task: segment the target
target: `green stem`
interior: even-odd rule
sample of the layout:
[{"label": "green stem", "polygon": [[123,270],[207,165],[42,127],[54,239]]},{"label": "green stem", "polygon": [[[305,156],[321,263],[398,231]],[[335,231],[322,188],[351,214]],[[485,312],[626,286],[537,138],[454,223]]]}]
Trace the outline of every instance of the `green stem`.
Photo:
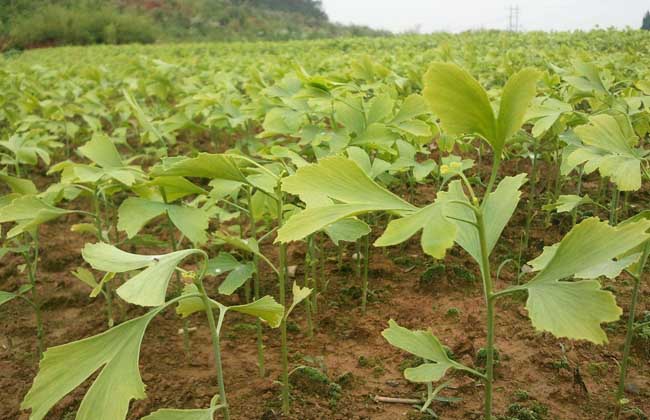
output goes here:
[{"label": "green stem", "polygon": [[486,192],[483,199],[483,203],[485,203],[487,196],[491,193],[493,188],[496,181],[497,176],[499,167],[500,167],[501,159],[500,153],[496,152],[495,151],[495,155],[491,173],[488,184],[486,188]]},{"label": "green stem", "polygon": [[[582,191],[582,181],[584,169],[584,166],[581,166],[579,170],[578,176],[578,180],[576,193],[579,197],[580,196]],[[578,209],[576,205],[576,208],[573,209],[571,213],[572,217],[572,227],[576,226],[577,220]]]},{"label": "green stem", "polygon": [[[311,262],[311,235],[307,239],[307,252],[305,253],[304,266],[304,287],[310,287],[310,279],[309,275],[310,271],[309,269]],[[308,298],[304,300],[307,321],[308,331],[308,336],[313,338],[313,333],[314,329],[312,320],[311,305],[311,300]]]},{"label": "green stem", "polygon": [[[287,334],[286,317],[284,317],[280,325],[281,335],[281,362],[282,370],[281,374],[282,390],[282,410],[285,415],[289,414],[290,405],[288,367],[288,355]],[[286,308],[285,284],[286,274],[286,244],[280,242],[279,249],[279,263],[278,272],[279,292],[280,304]],[[278,226],[281,227],[283,223],[283,197],[282,192],[278,186],[276,193],[277,198]]]},{"label": "green stem", "polygon": [[44,351],[44,330],[42,318],[41,307],[36,286],[36,277],[39,254],[39,241],[38,232],[36,232],[33,243],[34,253],[32,260],[30,253],[26,257],[29,281],[31,286],[31,299],[36,321],[37,351],[38,358],[41,359]]},{"label": "green stem", "polygon": [[[106,242],[103,235],[103,230],[100,204],[98,194],[100,193],[95,189],[93,193],[94,220],[97,239],[101,242]],[[104,291],[103,295],[105,296],[106,302],[107,323],[109,328],[113,328],[114,324],[113,309],[112,288],[108,281],[102,286]]]},{"label": "green stem", "polygon": [[620,403],[624,396],[625,384],[629,363],[629,359],[634,333],[634,323],[640,285],[641,277],[650,252],[650,241],[645,244],[637,273],[631,275],[633,276],[634,282],[626,329],[626,334],[618,385],[616,396],[617,402],[619,406],[618,412],[620,408]]},{"label": "green stem", "polygon": [[319,238],[320,257],[319,266],[320,289],[322,293],[325,293],[327,285],[325,278],[325,272],[326,252],[325,247],[324,234],[321,234]]},{"label": "green stem", "polygon": [[[183,344],[184,354],[188,360],[191,356],[191,347],[189,331],[189,320],[185,317],[182,321],[182,328]],[[168,213],[166,214],[167,220],[167,226],[170,245],[172,247],[172,251],[177,251],[178,245],[175,235],[175,227]],[[182,283],[179,272],[175,272],[176,283],[179,289],[179,293],[182,293]],[[167,196],[164,187],[160,187],[160,191],[164,202],[168,204]]]},{"label": "green stem", "polygon": [[536,197],[537,171],[537,159],[535,147],[536,143],[534,140],[532,152],[533,153],[532,164],[530,178],[530,191],[527,204],[524,234],[519,255],[518,266],[520,267],[524,253],[527,253],[528,246],[530,239],[530,230],[533,218],[533,213]]},{"label": "green stem", "polygon": [[619,200],[620,192],[616,185],[612,185],[612,196],[610,206],[610,224],[614,226],[618,223],[618,204]]},{"label": "green stem", "polygon": [[366,312],[367,301],[368,289],[368,279],[369,257],[369,246],[370,236],[369,234],[364,237],[364,254],[363,252],[364,265],[362,281],[362,301],[361,305],[362,313],[365,314]]},{"label": "green stem", "polygon": [[[225,420],[229,420],[230,417],[229,408],[227,401],[224,382],[219,333],[214,316],[214,310],[211,302],[203,285],[202,274],[196,284],[199,289],[205,310],[206,316],[208,320],[213,348],[213,355],[215,359],[216,370],[217,374],[220,399],[219,404],[223,405],[223,416]],[[223,318],[223,310],[220,310],[220,325]]]},{"label": "green stem", "polygon": [[[258,369],[260,377],[265,377],[265,362],[263,338],[262,324],[260,319],[256,317],[256,339],[257,349]],[[253,274],[253,296],[254,300],[258,300],[260,297],[260,286],[259,263],[259,258],[257,254],[253,254],[254,273]],[[250,223],[250,234],[253,239],[257,240],[257,230],[256,221],[254,216],[252,199],[253,195],[253,188],[249,186],[248,190],[248,203]]]},{"label": "green stem", "polygon": [[355,243],[356,259],[355,263],[355,267],[356,277],[359,278],[361,277],[361,247],[360,240],[356,240]]},{"label": "green stem", "polygon": [[311,308],[314,315],[318,314],[318,304],[317,300],[318,288],[317,269],[316,246],[315,241],[315,237],[312,235],[309,242],[310,263],[311,277],[311,284],[312,290],[311,294],[309,298],[311,301]]},{"label": "green stem", "polygon": [[492,420],[492,398],[494,374],[494,348],[495,334],[494,330],[495,314],[495,298],[493,294],[493,286],[490,271],[489,255],[487,245],[485,225],[482,212],[482,209],[477,209],[476,213],[481,253],[481,271],[487,308],[487,335],[486,342],[487,358],[486,367],[484,411],[486,420]]}]

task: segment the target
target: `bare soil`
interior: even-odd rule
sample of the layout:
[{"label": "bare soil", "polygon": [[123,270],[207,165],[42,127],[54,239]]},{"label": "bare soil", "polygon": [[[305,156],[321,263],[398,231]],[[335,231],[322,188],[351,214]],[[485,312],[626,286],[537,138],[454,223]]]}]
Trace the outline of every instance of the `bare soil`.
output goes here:
[{"label": "bare soil", "polygon": [[[315,336],[307,337],[303,308],[298,308],[289,329],[290,361],[292,368],[303,365],[319,368],[336,385],[322,390],[296,380],[292,392],[292,412],[287,418],[280,415],[279,388],[279,331],[267,328],[265,334],[267,377],[261,378],[257,375],[255,333],[250,319],[238,314],[229,315],[222,336],[226,387],[233,419],[432,419],[409,405],[374,402],[374,396],[422,398],[426,388],[406,382],[401,371],[415,362],[407,354],[388,345],[380,334],[391,318],[407,328],[431,329],[461,362],[474,367],[486,336],[483,294],[477,266],[465,252],[455,247],[443,262],[435,262],[422,254],[416,237],[403,246],[386,249],[371,248],[370,276],[371,298],[366,315],[360,313],[360,281],[355,275],[352,244],[347,247],[342,268],[337,268],[335,248],[330,243],[325,273],[328,289],[320,296]],[[497,414],[504,415],[517,404],[527,407],[546,407],[548,419],[612,419],[617,381],[632,281],[623,276],[604,285],[614,291],[624,312],[621,321],[606,326],[610,342],[604,346],[556,338],[534,330],[524,310],[524,296],[502,299],[498,305],[496,331],[500,361],[496,369],[495,406]],[[132,403],[128,419],[137,419],[160,407],[205,408],[217,390],[209,333],[204,316],[196,314],[191,317],[191,358],[184,355],[180,321],[171,308],[151,322],[141,349],[140,367],[149,398]],[[43,303],[47,346],[59,345],[101,332],[107,327],[103,300],[88,298],[90,290],[69,273],[84,263],[79,253],[85,242],[93,241],[68,229],[83,219],[74,215],[41,227],[41,253],[38,291]],[[35,325],[32,309],[16,300],[0,308],[0,420],[28,419],[28,413],[19,409],[20,402],[28,390],[37,371]],[[431,408],[442,419],[481,419],[483,389],[481,382],[464,374],[452,373],[443,396],[461,399],[457,402],[434,402]],[[628,406],[650,414],[650,361],[648,343],[635,342],[629,378]],[[570,215],[555,215],[545,224],[546,214],[538,208],[531,231],[530,258],[538,255],[544,245],[555,243],[570,227]],[[494,270],[504,259],[518,257],[525,216],[524,199],[492,256]],[[24,262],[18,257],[6,256],[0,266],[0,290],[14,290],[25,281],[20,266]],[[87,388],[88,382],[63,399],[50,413],[48,419],[71,419]],[[301,282],[305,248],[300,244],[290,246],[290,265],[298,265],[296,277]],[[269,271],[262,272],[263,292],[277,296],[277,281]],[[644,279],[638,314],[650,310],[650,282]],[[510,263],[503,268],[497,287],[502,288],[517,281]],[[121,305],[117,311],[120,321],[142,314],[142,309]],[[415,200],[422,203],[433,198],[432,186],[419,186]],[[509,162],[505,172],[529,170],[526,163]],[[587,179],[583,187],[594,196],[599,183],[594,179]],[[628,410],[622,418],[648,418]],[[543,182],[552,172],[541,168]],[[218,279],[208,283],[212,291],[217,289]],[[242,299],[236,296],[225,301],[234,304]],[[274,257],[272,246],[264,250]]]}]

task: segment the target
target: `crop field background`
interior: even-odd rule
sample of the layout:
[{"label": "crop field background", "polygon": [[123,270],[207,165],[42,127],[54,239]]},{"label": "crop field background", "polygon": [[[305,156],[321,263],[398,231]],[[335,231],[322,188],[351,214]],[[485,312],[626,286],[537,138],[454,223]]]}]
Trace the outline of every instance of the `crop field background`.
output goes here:
[{"label": "crop field background", "polygon": [[650,288],[644,268],[650,249],[650,144],[650,31],[595,30],[567,33],[478,31],[466,33],[275,42],[250,42],[61,47],[5,54],[0,61],[0,419],[326,419],[647,419],[650,414]]}]

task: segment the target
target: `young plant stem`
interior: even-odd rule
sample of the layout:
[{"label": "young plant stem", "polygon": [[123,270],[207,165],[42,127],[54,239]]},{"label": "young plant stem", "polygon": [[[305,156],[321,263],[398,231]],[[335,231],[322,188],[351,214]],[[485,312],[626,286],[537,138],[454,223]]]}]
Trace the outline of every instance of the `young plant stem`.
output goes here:
[{"label": "young plant stem", "polygon": [[[98,196],[99,192],[96,188],[93,192],[93,197],[94,219],[97,239],[101,242],[106,242],[103,233],[103,228],[101,214],[100,201]],[[111,328],[114,326],[113,307],[113,295],[112,297],[113,290],[108,281],[103,286],[103,290],[106,301],[106,310],[108,327]]]},{"label": "young plant stem", "polygon": [[[258,369],[260,377],[265,377],[265,362],[262,325],[260,319],[256,318],[256,337],[257,347]],[[257,228],[256,221],[253,209],[252,196],[253,198],[253,188],[249,186],[248,190],[248,207],[250,218],[250,236],[255,240],[257,240]],[[260,298],[260,293],[259,258],[256,253],[253,256],[254,271],[253,276],[253,299],[256,300]]]},{"label": "young plant stem", "polygon": [[327,257],[326,253],[324,235],[323,233],[319,238],[320,258],[319,265],[320,289],[321,293],[325,293],[327,285],[328,284],[325,279],[325,265]]},{"label": "young plant stem", "polygon": [[[491,176],[480,206],[476,205],[474,209],[476,220],[476,226],[478,231],[481,257],[480,267],[482,278],[485,298],[487,309],[486,319],[487,329],[486,346],[487,354],[485,380],[484,412],[486,420],[492,420],[492,398],[494,374],[494,351],[495,333],[494,329],[495,317],[495,305],[496,297],[493,291],[493,283],[491,275],[484,212],[487,200],[494,186],[501,160],[499,154],[496,154],[493,164]],[[474,201],[477,201],[469,183],[466,184],[469,189]]]},{"label": "young plant stem", "polygon": [[[315,292],[317,289],[317,276],[316,253],[316,248],[314,236],[313,235],[309,237],[308,244],[309,263],[310,279],[310,287],[312,288],[312,292],[307,300],[310,301],[310,309],[312,314],[316,315],[318,310],[317,302],[314,298]],[[316,320],[313,318],[312,322]]]},{"label": "young plant stem", "polygon": [[44,329],[42,320],[41,307],[36,286],[36,276],[38,264],[39,252],[39,239],[38,232],[36,232],[33,239],[33,258],[30,251],[25,254],[25,258],[27,263],[28,276],[31,287],[31,300],[35,315],[36,323],[37,351],[39,361],[42,357],[44,349]]},{"label": "young plant stem", "polygon": [[[310,246],[311,236],[307,238],[307,252],[305,253],[304,266],[304,287],[310,287],[310,282],[309,271],[311,256],[310,257],[311,251]],[[311,302],[309,298],[304,300],[307,321],[308,331],[308,336],[313,338],[313,326],[311,308]]]},{"label": "young plant stem", "polygon": [[[189,320],[185,317],[182,321],[183,326],[182,330],[183,340],[183,347],[185,356],[189,359],[191,356],[189,332]],[[174,226],[169,214],[166,214],[168,235],[171,248],[175,252],[178,247],[175,236],[175,231]],[[175,272],[176,283],[179,288],[179,293],[182,293],[182,283],[179,272]],[[160,187],[160,191],[164,202],[168,204],[167,196],[164,187]]]},{"label": "young plant stem", "polygon": [[357,278],[361,278],[361,244],[359,239],[358,238],[355,242],[356,259],[355,264],[355,270]]},{"label": "young plant stem", "polygon": [[[286,317],[284,317],[280,325],[281,335],[281,365],[282,369],[281,374],[282,392],[281,390],[282,400],[282,410],[285,415],[289,413],[290,405],[288,367],[288,358],[287,335]],[[280,304],[286,308],[286,297],[285,293],[286,283],[286,244],[280,242],[279,247],[279,262],[278,271],[279,293]],[[278,186],[276,193],[278,220],[278,227],[281,227],[283,223],[283,194]]]},{"label": "young plant stem", "polygon": [[311,278],[311,283],[312,291],[310,296],[311,302],[311,306],[313,314],[317,316],[318,310],[318,303],[317,298],[319,285],[318,282],[318,265],[317,265],[319,258],[317,258],[317,247],[315,233],[310,239],[310,256]]},{"label": "young plant stem", "polygon": [[[582,191],[582,181],[584,169],[584,166],[581,166],[578,173],[578,177],[576,193],[579,197]],[[572,210],[571,214],[572,218],[572,227],[576,226],[577,220],[578,209],[577,207]]]},{"label": "young plant stem", "polygon": [[366,311],[368,290],[368,279],[369,257],[369,248],[370,236],[369,234],[364,237],[364,249],[363,256],[364,262],[362,282],[362,301],[361,306],[362,312],[365,316]]},{"label": "young plant stem", "polygon": [[627,321],[625,342],[622,359],[616,396],[617,404],[618,404],[616,417],[618,418],[622,399],[624,398],[625,384],[629,363],[629,359],[634,333],[634,323],[641,279],[642,274],[650,252],[650,242],[646,242],[641,259],[640,258],[639,267],[636,273],[631,273],[634,281],[628,319]]},{"label": "young plant stem", "polygon": [[492,397],[494,373],[494,343],[495,339],[494,322],[495,315],[494,311],[496,299],[493,294],[493,286],[490,271],[489,255],[487,247],[485,224],[481,208],[476,210],[476,215],[479,237],[481,253],[481,271],[487,308],[487,332],[486,345],[487,357],[486,366],[484,414],[486,420],[492,420]]},{"label": "young plant stem", "polygon": [[205,272],[205,267],[203,271],[199,276],[198,280],[196,284],[200,292],[209,326],[213,348],[213,353],[215,360],[216,369],[218,381],[219,393],[220,397],[219,404],[223,406],[223,416],[225,420],[229,420],[230,418],[229,408],[226,397],[222,363],[219,332],[223,313],[220,313],[219,329],[217,327],[214,316],[214,310],[211,302],[203,285],[203,276]]},{"label": "young plant stem", "polygon": [[610,224],[614,226],[618,223],[618,204],[620,196],[620,191],[616,185],[612,185],[612,196],[610,204]]},{"label": "young plant stem", "polygon": [[537,172],[537,159],[535,147],[536,143],[534,140],[533,144],[532,153],[533,154],[530,178],[530,191],[527,204],[524,234],[519,255],[518,266],[521,267],[522,258],[527,252],[530,236],[530,229],[532,224],[534,207],[536,196]]}]

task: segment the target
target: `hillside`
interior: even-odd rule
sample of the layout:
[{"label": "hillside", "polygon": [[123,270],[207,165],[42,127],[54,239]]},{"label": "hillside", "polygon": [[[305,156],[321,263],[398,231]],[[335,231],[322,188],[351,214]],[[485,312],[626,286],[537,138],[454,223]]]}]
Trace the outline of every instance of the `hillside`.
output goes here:
[{"label": "hillside", "polygon": [[0,3],[0,50],[14,48],[20,49],[46,46],[103,44],[148,43],[159,41],[186,41],[279,40],[326,38],[344,36],[370,36],[387,34],[364,27],[340,25],[330,22],[319,1],[313,0],[114,0],[109,2],[97,0],[15,0]]}]

